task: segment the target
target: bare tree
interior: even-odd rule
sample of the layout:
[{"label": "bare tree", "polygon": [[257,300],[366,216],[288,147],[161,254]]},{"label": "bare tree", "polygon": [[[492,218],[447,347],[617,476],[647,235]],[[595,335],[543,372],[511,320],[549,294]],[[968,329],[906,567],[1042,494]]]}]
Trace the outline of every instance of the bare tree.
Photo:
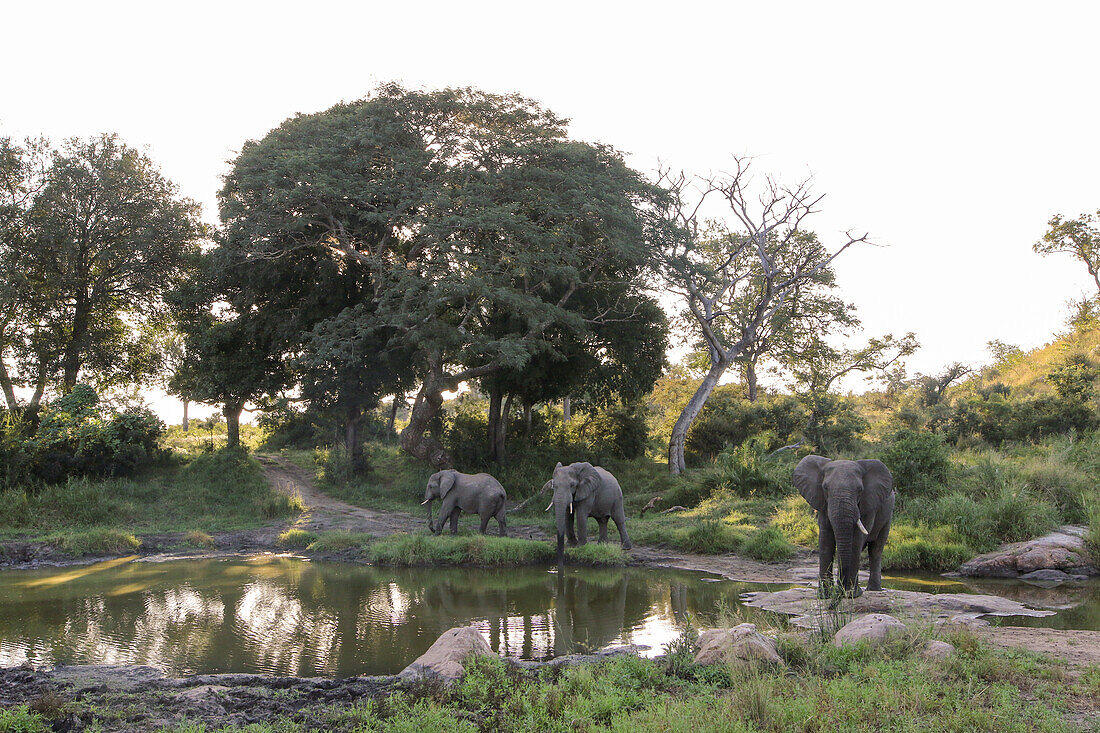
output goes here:
[{"label": "bare tree", "polygon": [[[711,366],[674,425],[669,444],[669,471],[675,475],[685,470],[684,448],[688,430],[726,370],[748,350],[795,293],[829,267],[835,258],[854,244],[868,241],[868,235],[856,236],[849,232],[835,250],[792,246],[804,231],[804,219],[816,212],[823,196],[813,193],[808,179],[788,188],[767,177],[757,183],[750,174],[751,159],[737,156],[733,172],[701,180],[666,170],[660,171],[660,182],[671,192],[670,205],[665,215],[669,225],[680,232],[665,252],[662,261],[663,276],[670,289],[684,297],[693,326],[699,329]],[[714,197],[723,200],[734,227],[703,221],[701,213],[704,200]]]}]

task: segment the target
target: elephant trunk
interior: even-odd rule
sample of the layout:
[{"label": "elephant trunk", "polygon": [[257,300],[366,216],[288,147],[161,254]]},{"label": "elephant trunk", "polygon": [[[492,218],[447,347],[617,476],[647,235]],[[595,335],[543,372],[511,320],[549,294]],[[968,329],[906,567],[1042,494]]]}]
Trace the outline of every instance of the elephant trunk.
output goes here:
[{"label": "elephant trunk", "polygon": [[555,511],[555,515],[557,535],[557,543],[556,558],[558,566],[564,563],[564,551],[566,532],[568,524],[571,520],[571,496],[563,494],[556,493],[553,502]]},{"label": "elephant trunk", "polygon": [[858,585],[858,554],[862,547],[863,534],[857,529],[860,518],[858,506],[854,501],[829,501],[828,516],[835,536],[840,570],[840,584],[844,591],[855,596],[861,595]]}]

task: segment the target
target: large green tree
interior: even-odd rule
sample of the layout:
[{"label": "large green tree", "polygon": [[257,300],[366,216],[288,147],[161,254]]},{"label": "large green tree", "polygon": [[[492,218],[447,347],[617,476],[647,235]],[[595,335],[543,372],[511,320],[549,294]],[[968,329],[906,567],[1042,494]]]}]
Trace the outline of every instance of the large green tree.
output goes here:
[{"label": "large green tree", "polygon": [[1069,254],[1082,262],[1100,293],[1100,230],[1096,227],[1100,219],[1100,210],[1095,213],[1085,213],[1074,219],[1067,219],[1060,214],[1053,216],[1048,223],[1048,230],[1039,241],[1033,245],[1033,249],[1037,254],[1046,255],[1060,253]]},{"label": "large green tree", "polygon": [[[466,88],[417,93],[389,84],[367,99],[289,120],[261,140],[244,146],[220,194],[227,238],[250,250],[253,260],[278,259],[300,249],[321,247],[351,266],[364,267],[369,281],[354,329],[364,337],[386,338],[388,353],[410,353],[422,383],[401,441],[404,450],[439,467],[452,462],[444,447],[424,432],[443,404],[443,393],[462,383],[525,367],[539,356],[561,357],[560,344],[585,341],[598,324],[633,318],[625,305],[640,298],[641,275],[654,249],[645,207],[660,194],[608,148],[568,140],[564,121],[523,97],[493,95]],[[509,314],[504,328],[495,315]]]},{"label": "large green tree", "polygon": [[85,140],[71,139],[53,154],[42,189],[37,193],[29,212],[32,228],[22,262],[38,279],[36,285],[50,290],[39,318],[47,335],[39,343],[41,362],[57,361],[62,391],[69,391],[85,371],[98,382],[132,382],[160,367],[158,355],[151,352],[149,330],[160,328],[166,313],[162,294],[181,276],[188,254],[195,251],[204,233],[196,203],[180,196],[177,189],[143,153],[124,144],[116,135],[104,135]]}]

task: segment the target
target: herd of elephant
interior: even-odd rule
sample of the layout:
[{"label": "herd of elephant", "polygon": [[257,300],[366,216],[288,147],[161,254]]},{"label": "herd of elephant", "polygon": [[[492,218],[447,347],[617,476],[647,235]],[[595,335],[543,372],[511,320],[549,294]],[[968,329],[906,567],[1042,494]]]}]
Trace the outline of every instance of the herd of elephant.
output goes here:
[{"label": "herd of elephant", "polygon": [[[793,470],[792,482],[816,514],[819,531],[819,576],[822,593],[832,592],[834,558],[839,564],[839,588],[847,595],[858,596],[863,593],[857,582],[861,553],[866,549],[869,557],[868,590],[882,590],[881,563],[892,520],[895,497],[892,474],[880,460],[834,460],[813,454],[802,459]],[[600,543],[607,540],[608,521],[615,521],[623,550],[633,547],[626,529],[623,492],[616,478],[603,468],[584,461],[565,466],[557,463],[550,483],[554,497],[546,510],[555,509],[558,563],[563,561],[565,543],[584,545],[587,539],[589,517],[598,521]],[[506,492],[500,482],[488,473],[464,474],[452,469],[437,472],[429,478],[422,504],[427,505],[429,529],[438,535],[449,517],[452,535],[457,533],[459,515],[464,512],[480,516],[480,531],[485,534],[490,519],[496,518],[501,536],[506,536]],[[441,502],[437,523],[433,517],[431,503],[438,498]]]}]

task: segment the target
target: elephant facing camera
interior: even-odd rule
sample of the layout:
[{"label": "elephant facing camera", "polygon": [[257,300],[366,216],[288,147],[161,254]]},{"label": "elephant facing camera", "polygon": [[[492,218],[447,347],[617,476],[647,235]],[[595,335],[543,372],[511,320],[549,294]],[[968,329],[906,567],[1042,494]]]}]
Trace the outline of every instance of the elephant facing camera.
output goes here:
[{"label": "elephant facing camera", "polygon": [[[857,598],[863,592],[858,583],[858,571],[863,548],[867,549],[869,560],[868,591],[882,591],[881,563],[884,547],[888,539],[895,501],[892,473],[882,462],[874,459],[856,460],[832,460],[823,456],[811,455],[803,458],[795,468],[792,476],[794,485],[817,514],[819,533],[819,593],[823,598],[838,595]],[[839,566],[839,578],[834,581],[833,568],[834,558]]]}]

